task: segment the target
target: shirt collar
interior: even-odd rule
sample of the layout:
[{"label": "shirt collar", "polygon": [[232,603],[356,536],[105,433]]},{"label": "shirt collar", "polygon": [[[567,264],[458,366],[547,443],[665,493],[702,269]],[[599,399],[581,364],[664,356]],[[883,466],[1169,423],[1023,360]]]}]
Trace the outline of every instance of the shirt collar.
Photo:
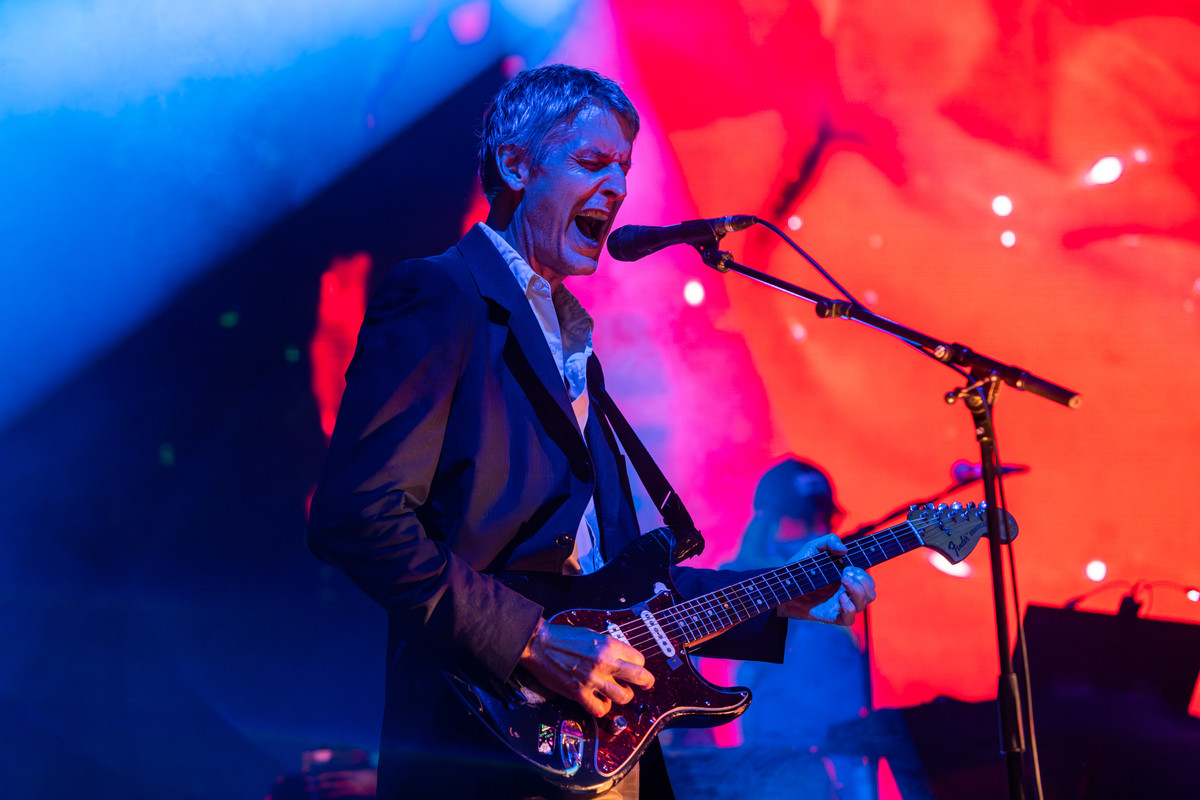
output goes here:
[{"label": "shirt collar", "polygon": [[552,297],[556,313],[564,336],[586,347],[589,354],[594,321],[576,297],[562,284],[552,292],[548,281],[536,273],[528,263],[501,235],[484,223],[477,223],[495,246],[505,261],[527,298],[532,294]]}]

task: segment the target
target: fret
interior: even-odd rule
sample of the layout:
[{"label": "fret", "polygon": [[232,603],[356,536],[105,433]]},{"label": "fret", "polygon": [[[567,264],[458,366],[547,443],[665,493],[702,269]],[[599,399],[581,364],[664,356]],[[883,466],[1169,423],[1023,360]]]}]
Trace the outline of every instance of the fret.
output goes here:
[{"label": "fret", "polygon": [[771,593],[771,606],[773,607],[782,603],[790,598],[785,594],[781,597],[772,584],[774,572],[761,576],[763,588]]},{"label": "fret", "polygon": [[723,629],[723,622],[720,613],[720,607],[715,599],[708,595],[703,609],[706,616],[706,624],[711,627],[710,633],[718,631]]},{"label": "fret", "polygon": [[737,624],[778,606],[787,601],[840,582],[843,568],[847,565],[867,569],[921,546],[924,542],[919,530],[910,520],[899,525],[848,543],[846,556],[835,558],[824,552],[770,571],[695,599],[682,602],[672,610],[670,618],[687,641],[696,641],[725,631]]},{"label": "fret", "polygon": [[735,624],[750,618],[759,612],[750,598],[743,583],[730,587],[730,593],[736,613],[733,622]]},{"label": "fret", "polygon": [[665,630],[672,626],[678,633],[670,636],[673,640],[682,642],[689,641],[695,638],[685,618],[674,617],[669,619],[663,618],[660,623]]},{"label": "fret", "polygon": [[788,567],[783,567],[767,573],[763,576],[776,600],[776,605],[791,599],[801,596],[803,592]]},{"label": "fret", "polygon": [[786,569],[778,569],[766,574],[764,578],[772,585],[771,590],[776,600],[776,605],[802,595],[796,582],[790,578],[790,575]]},{"label": "fret", "polygon": [[775,606],[778,602],[772,602],[775,598],[768,599],[763,590],[767,588],[765,582],[755,579],[749,582],[749,588],[752,589],[757,599],[754,600],[755,606],[755,611],[759,612],[769,610]]},{"label": "fret", "polygon": [[674,625],[681,635],[673,637],[681,641],[689,641],[696,638],[695,633],[692,629],[687,617],[676,615],[663,614],[661,621],[665,629],[670,625]]},{"label": "fret", "polygon": [[688,640],[690,641],[702,638],[703,634],[707,632],[703,624],[702,618],[700,618],[694,609],[689,608],[687,617],[688,627]]},{"label": "fret", "polygon": [[728,588],[719,590],[712,595],[716,603],[716,609],[717,619],[724,624],[722,627],[727,627],[733,624],[734,618],[732,615],[736,613],[736,608],[731,604]]}]

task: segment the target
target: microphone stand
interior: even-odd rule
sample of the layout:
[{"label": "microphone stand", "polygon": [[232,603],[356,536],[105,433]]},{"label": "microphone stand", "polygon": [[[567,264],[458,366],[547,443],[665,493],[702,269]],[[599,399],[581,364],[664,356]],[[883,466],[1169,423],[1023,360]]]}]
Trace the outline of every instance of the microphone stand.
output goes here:
[{"label": "microphone stand", "polygon": [[[1024,800],[1023,756],[1026,748],[1020,713],[1020,694],[1009,647],[1007,603],[1003,577],[1002,545],[1011,543],[997,499],[996,447],[991,411],[1002,382],[1071,408],[1078,408],[1082,399],[1077,393],[1020,369],[974,352],[962,344],[950,344],[872,313],[857,302],[832,299],[737,263],[729,253],[718,248],[719,236],[710,244],[696,246],[705,264],[723,273],[731,271],[815,304],[818,317],[851,319],[896,337],[940,362],[969,370],[971,382],[963,388],[946,393],[947,404],[962,399],[973,417],[976,437],[980,447],[992,581],[999,667],[997,699],[1001,728],[1001,746],[1005,758],[1010,800]],[[1035,791],[1041,796],[1040,776],[1037,772],[1037,752],[1031,750]]]},{"label": "microphone stand", "polygon": [[[847,543],[868,535],[889,522],[907,513],[913,505],[921,506],[938,503],[945,498],[980,481],[982,476],[955,481],[945,488],[927,497],[899,506],[881,517],[861,524],[842,538]],[[871,631],[871,608],[868,604],[861,613],[863,636],[862,654],[864,659],[864,665],[862,685],[868,712],[874,712],[873,695],[873,681],[871,673],[872,646]],[[872,771],[871,778],[871,795],[878,797],[878,775]],[[877,768],[877,756],[872,755],[872,764]]]}]

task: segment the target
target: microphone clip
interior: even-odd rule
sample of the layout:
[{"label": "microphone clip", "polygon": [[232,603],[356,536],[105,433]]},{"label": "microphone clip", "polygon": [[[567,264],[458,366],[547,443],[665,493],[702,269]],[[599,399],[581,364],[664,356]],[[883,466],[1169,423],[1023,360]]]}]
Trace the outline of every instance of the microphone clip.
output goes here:
[{"label": "microphone clip", "polygon": [[729,271],[728,262],[732,260],[732,253],[722,250],[718,246],[720,239],[724,236],[724,232],[716,234],[716,239],[714,243],[701,245],[699,244],[693,245],[699,253],[704,263],[720,272],[725,273]]},{"label": "microphone clip", "polygon": [[959,389],[948,392],[943,396],[946,403],[952,405],[958,400],[967,398],[977,390],[985,386],[988,387],[989,402],[991,402],[997,389],[998,376],[992,373],[983,378],[976,380],[965,386]]}]

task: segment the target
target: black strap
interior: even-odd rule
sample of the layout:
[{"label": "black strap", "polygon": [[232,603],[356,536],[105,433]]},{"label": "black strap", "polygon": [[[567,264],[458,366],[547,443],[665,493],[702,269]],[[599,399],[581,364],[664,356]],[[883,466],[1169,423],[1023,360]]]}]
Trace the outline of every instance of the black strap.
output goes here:
[{"label": "black strap", "polygon": [[598,360],[594,354],[589,358],[587,372],[588,391],[600,415],[600,420],[606,431],[609,426],[615,431],[643,485],[675,538],[674,562],[678,563],[702,552],[704,548],[704,539],[683,504],[647,450],[605,389],[603,374]]}]

